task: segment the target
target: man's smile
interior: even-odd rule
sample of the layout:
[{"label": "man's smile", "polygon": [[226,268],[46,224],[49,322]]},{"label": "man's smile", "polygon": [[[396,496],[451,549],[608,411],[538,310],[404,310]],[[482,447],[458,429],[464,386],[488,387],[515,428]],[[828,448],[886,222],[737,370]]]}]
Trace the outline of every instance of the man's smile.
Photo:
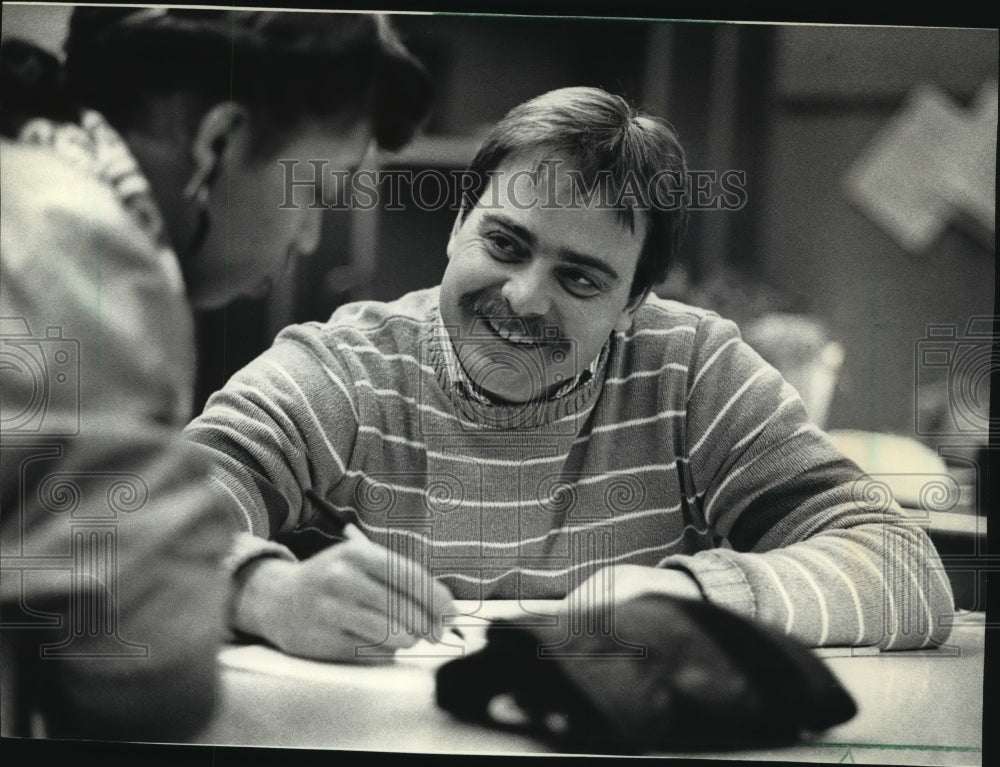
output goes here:
[{"label": "man's smile", "polygon": [[477,296],[463,302],[472,319],[472,337],[487,335],[491,337],[495,336],[508,343],[527,348],[555,345],[561,337],[556,329],[546,325],[541,317],[520,317],[513,314],[503,300],[485,296]]}]

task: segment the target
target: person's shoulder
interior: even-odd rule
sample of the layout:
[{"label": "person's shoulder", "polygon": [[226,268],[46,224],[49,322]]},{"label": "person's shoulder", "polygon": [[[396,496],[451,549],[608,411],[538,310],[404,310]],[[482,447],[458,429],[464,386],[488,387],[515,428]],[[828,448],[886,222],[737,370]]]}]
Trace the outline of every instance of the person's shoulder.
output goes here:
[{"label": "person's shoulder", "polygon": [[635,313],[631,327],[623,334],[618,335],[620,347],[623,353],[637,359],[666,356],[676,359],[698,356],[707,349],[714,349],[739,336],[739,331],[734,323],[711,310],[687,304],[677,300],[662,298],[652,293]]},{"label": "person's shoulder", "polygon": [[46,147],[4,140],[1,147],[0,180],[4,208],[13,211],[22,211],[26,214],[56,216],[62,219],[75,219],[94,227],[120,228],[122,223],[132,224],[113,191],[106,184]]},{"label": "person's shoulder", "polygon": [[686,328],[693,330],[701,323],[707,320],[718,319],[718,315],[709,310],[686,304],[676,300],[667,299],[651,294],[636,311],[628,336],[648,336],[655,335],[654,331],[668,331]]},{"label": "person's shoulder", "polygon": [[354,331],[369,333],[388,329],[389,324],[404,328],[419,328],[432,321],[438,298],[438,288],[434,287],[409,293],[391,302],[375,301],[357,301],[344,304],[336,309],[324,326],[325,332]]},{"label": "person's shoulder", "polygon": [[13,238],[7,242],[40,244],[54,240],[65,241],[66,247],[82,249],[99,242],[104,250],[125,249],[154,254],[154,244],[129,215],[114,192],[109,186],[48,148],[4,139],[0,148],[0,186],[3,210],[2,224]]},{"label": "person's shoulder", "polygon": [[369,300],[354,301],[338,306],[326,322],[311,322],[290,326],[279,335],[279,339],[311,344],[318,344],[341,353],[350,350],[388,354],[404,353],[412,355],[433,324],[437,315],[438,291],[436,287],[409,293],[396,300],[388,302]]},{"label": "person's shoulder", "polygon": [[704,334],[711,335],[717,333],[730,334],[736,332],[736,325],[730,320],[721,316],[713,310],[690,305],[677,300],[658,297],[652,293],[636,313],[633,324],[633,330],[644,328],[677,328],[686,327]]}]

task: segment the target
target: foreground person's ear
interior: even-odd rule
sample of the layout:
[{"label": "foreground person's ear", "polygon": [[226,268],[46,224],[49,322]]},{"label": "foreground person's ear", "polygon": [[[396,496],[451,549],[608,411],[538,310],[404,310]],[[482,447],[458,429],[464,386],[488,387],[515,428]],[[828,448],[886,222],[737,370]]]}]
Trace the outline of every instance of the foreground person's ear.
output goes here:
[{"label": "foreground person's ear", "polygon": [[245,161],[251,149],[250,122],[246,109],[238,104],[228,102],[215,105],[204,114],[192,139],[191,154],[195,168],[184,190],[184,196],[201,204],[206,204],[211,188],[221,171],[235,166]]}]

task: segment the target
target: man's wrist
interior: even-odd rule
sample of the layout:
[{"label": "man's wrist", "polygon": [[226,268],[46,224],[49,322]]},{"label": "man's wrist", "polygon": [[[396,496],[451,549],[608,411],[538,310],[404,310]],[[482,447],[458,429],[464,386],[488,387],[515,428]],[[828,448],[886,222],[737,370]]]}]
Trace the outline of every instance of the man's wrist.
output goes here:
[{"label": "man's wrist", "polygon": [[233,576],[233,599],[229,622],[229,628],[239,635],[268,639],[267,625],[274,620],[276,613],[283,601],[282,590],[287,577],[296,564],[274,556],[263,556],[246,562]]}]

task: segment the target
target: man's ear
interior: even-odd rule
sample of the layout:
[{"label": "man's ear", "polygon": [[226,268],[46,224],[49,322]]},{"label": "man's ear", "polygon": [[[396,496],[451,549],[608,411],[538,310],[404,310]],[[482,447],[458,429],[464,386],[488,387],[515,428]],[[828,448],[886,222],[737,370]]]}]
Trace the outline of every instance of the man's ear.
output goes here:
[{"label": "man's ear", "polygon": [[185,196],[206,195],[220,172],[232,169],[244,163],[249,156],[251,148],[251,129],[248,111],[239,104],[227,102],[215,105],[203,115],[196,129],[191,145],[191,154],[195,168],[185,190]]},{"label": "man's ear", "polygon": [[614,325],[614,330],[620,332],[627,332],[631,326],[636,312],[649,295],[651,288],[647,288],[629,301],[617,320]]}]

